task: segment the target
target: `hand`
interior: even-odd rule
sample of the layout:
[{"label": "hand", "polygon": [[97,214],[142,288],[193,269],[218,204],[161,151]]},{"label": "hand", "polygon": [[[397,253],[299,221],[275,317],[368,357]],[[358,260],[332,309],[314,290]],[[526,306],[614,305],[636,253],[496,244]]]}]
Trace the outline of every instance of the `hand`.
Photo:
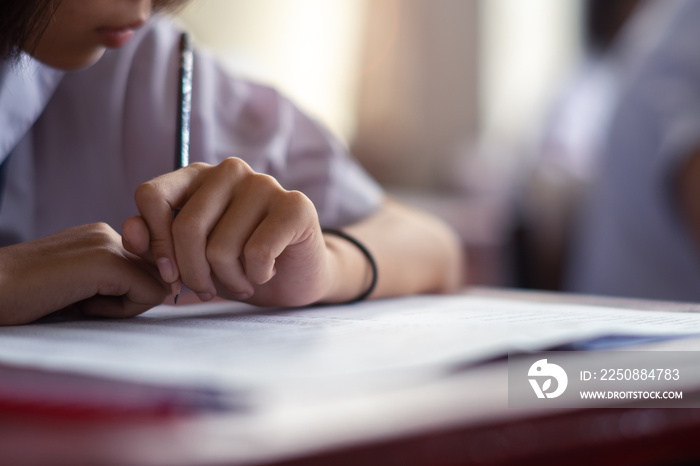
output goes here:
[{"label": "hand", "polygon": [[168,293],[167,286],[159,280],[157,270],[149,263],[122,248],[120,236],[106,224],[92,224],[69,229],[42,239],[6,247],[0,249],[0,326],[27,323],[74,304],[83,314],[110,317],[131,317],[163,302]]},{"label": "hand", "polygon": [[[215,166],[197,163],[157,178],[140,186],[136,193],[136,203],[141,215],[127,219],[123,226],[123,240],[126,249],[156,264],[164,281],[172,284],[179,280],[205,301],[217,296],[263,305],[299,306],[309,304],[324,298],[333,284],[333,264],[321,231],[315,207],[307,197],[298,191],[287,191],[272,177],[254,172],[242,159],[230,158]],[[179,214],[173,220],[173,212],[177,209]]]}]

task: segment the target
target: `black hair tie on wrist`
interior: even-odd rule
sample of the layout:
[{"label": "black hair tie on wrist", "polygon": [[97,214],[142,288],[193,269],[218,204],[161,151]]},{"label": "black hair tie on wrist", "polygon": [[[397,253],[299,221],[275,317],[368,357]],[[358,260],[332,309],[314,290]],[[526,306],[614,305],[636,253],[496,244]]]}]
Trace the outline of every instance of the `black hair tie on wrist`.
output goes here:
[{"label": "black hair tie on wrist", "polygon": [[359,241],[352,236],[340,230],[334,229],[322,229],[322,233],[337,236],[348,241],[357,247],[365,255],[369,262],[372,273],[372,278],[368,289],[355,298],[344,303],[345,304],[351,304],[365,299],[373,292],[376,287],[378,276],[378,274],[376,262],[373,256],[367,248]]}]

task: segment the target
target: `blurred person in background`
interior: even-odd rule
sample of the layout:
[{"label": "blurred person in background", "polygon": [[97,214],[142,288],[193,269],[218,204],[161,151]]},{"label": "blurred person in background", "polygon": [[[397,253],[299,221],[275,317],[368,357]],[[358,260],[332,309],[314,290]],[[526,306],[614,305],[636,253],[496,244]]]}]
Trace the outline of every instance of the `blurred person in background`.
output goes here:
[{"label": "blurred person in background", "polygon": [[574,232],[574,243],[566,282],[567,290],[597,294],[697,302],[700,297],[700,2],[693,0],[648,0],[634,17],[623,42],[617,44],[619,92],[597,159],[592,167],[591,178]]},{"label": "blurred person in background", "polygon": [[583,0],[582,23],[583,47],[582,56],[574,71],[555,96],[544,124],[532,170],[525,179],[525,195],[521,200],[521,228],[519,238],[517,284],[529,288],[560,290],[564,286],[563,276],[567,261],[570,237],[581,199],[591,179],[620,91],[624,62],[620,56],[620,44],[625,41],[625,29],[634,13],[639,10],[643,0]]}]

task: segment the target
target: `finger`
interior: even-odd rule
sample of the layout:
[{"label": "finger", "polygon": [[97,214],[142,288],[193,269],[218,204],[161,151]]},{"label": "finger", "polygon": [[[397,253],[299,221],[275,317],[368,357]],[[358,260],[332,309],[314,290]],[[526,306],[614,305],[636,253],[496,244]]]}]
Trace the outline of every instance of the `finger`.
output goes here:
[{"label": "finger", "polygon": [[122,243],[125,249],[133,254],[137,255],[155,264],[150,247],[150,236],[148,228],[142,216],[134,216],[129,218],[123,223],[122,230]]},{"label": "finger", "polygon": [[243,248],[252,234],[265,216],[264,207],[266,203],[263,196],[255,196],[241,195],[234,200],[221,218],[209,237],[206,247],[206,257],[215,278],[231,295],[234,299],[241,300],[248,299],[254,292],[254,287],[245,274],[245,266],[242,262]]},{"label": "finger", "polygon": [[312,233],[317,225],[315,209],[309,199],[298,191],[291,191],[286,193],[270,212],[253,233],[246,244],[243,251],[246,275],[251,282],[257,285],[265,284],[275,276],[276,272],[275,264],[279,256],[289,247],[305,241]]},{"label": "finger", "polygon": [[[138,216],[134,216],[127,219],[124,223],[122,229],[122,245],[128,251],[139,256],[152,264],[156,264],[153,254],[150,248],[150,236],[147,225],[142,217]],[[179,279],[171,283],[171,291],[176,305],[181,289],[181,284]]]},{"label": "finger", "polygon": [[[209,173],[206,179],[188,199],[173,223],[173,238],[175,251],[182,280],[185,285],[197,293],[203,300],[208,296],[216,296],[216,287],[212,279],[212,270],[207,258],[207,246],[211,235],[234,200],[234,191],[240,189],[236,180],[247,177],[253,171],[247,166],[231,162],[221,164]],[[252,206],[243,206],[248,210],[254,210]]]},{"label": "finger", "polygon": [[93,317],[120,318],[129,318],[141,314],[155,306],[153,305],[135,303],[123,297],[109,296],[96,296],[80,302],[76,305],[81,313],[86,316]]},{"label": "finger", "polygon": [[135,197],[138,209],[149,232],[151,250],[162,279],[168,283],[173,283],[178,279],[179,274],[172,235],[173,211],[180,207],[187,199],[189,190],[195,189],[201,169],[194,164],[183,169],[162,176],[141,185],[137,189]]},{"label": "finger", "polygon": [[120,297],[108,296],[95,296],[75,304],[76,306],[83,315],[90,317],[98,317],[121,318],[132,317],[124,313],[122,307],[122,301]]},{"label": "finger", "polygon": [[168,292],[167,286],[158,278],[157,273],[153,266],[138,257],[125,252],[121,257],[115,256],[115,261],[111,267],[115,273],[111,273],[112,280],[104,280],[98,288],[97,295],[80,302],[78,306],[85,315],[121,318],[134,316],[164,302]]}]

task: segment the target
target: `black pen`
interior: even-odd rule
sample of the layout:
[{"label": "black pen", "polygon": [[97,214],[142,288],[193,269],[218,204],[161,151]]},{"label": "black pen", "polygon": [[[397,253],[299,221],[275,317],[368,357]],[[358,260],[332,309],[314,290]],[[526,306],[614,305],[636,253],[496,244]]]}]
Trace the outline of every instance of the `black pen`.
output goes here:
[{"label": "black pen", "polygon": [[[186,32],[182,32],[180,40],[179,49],[180,62],[179,63],[178,91],[177,100],[178,104],[176,126],[176,138],[174,168],[176,170],[187,166],[189,163],[190,123],[191,111],[193,67],[193,54],[191,38]],[[172,290],[174,297],[174,303],[177,303],[181,289],[181,283],[179,279],[172,284]]]}]

